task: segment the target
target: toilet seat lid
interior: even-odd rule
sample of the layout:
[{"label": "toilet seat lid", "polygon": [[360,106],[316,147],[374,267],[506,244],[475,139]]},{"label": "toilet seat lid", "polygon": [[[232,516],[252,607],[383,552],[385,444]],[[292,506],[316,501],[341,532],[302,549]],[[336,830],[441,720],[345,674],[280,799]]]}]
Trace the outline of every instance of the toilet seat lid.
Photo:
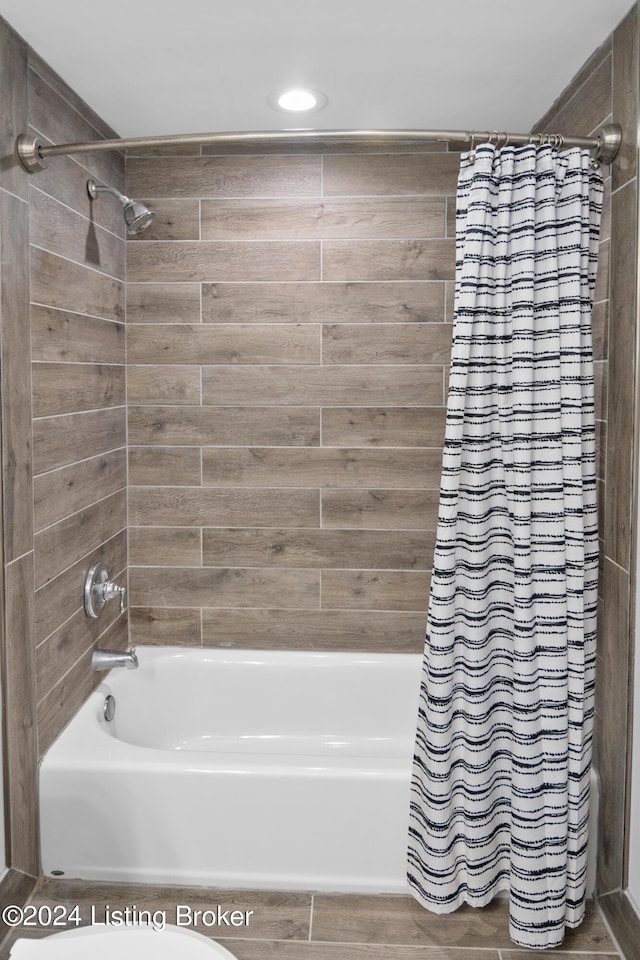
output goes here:
[{"label": "toilet seat lid", "polygon": [[[104,925],[93,925],[65,931],[38,939],[17,939],[9,953],[10,960],[81,960],[86,960],[88,949],[92,960],[146,960],[173,960],[177,957],[186,960],[235,960],[232,954],[218,943],[194,931],[167,924],[161,931],[142,926],[119,927]],[[89,937],[93,938],[90,944],[86,942]]]}]

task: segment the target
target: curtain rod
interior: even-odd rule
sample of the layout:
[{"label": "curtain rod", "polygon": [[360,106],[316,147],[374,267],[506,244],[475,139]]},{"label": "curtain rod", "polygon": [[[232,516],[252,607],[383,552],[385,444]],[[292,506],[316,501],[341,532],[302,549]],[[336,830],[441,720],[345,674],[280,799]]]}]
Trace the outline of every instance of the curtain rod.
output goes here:
[{"label": "curtain rod", "polygon": [[288,130],[253,132],[224,132],[110,139],[51,145],[44,144],[36,138],[25,134],[19,136],[16,143],[17,155],[23,167],[30,173],[45,169],[48,157],[94,152],[122,151],[127,149],[232,143],[303,142],[307,140],[351,143],[361,141],[420,143],[425,142],[444,142],[473,145],[489,141],[500,147],[508,145],[549,144],[558,148],[580,147],[594,151],[594,159],[608,165],[615,159],[621,144],[622,130],[618,124],[610,123],[598,128],[592,137],[567,137],[557,134],[522,134],[493,131],[381,130],[360,129],[356,130]]}]

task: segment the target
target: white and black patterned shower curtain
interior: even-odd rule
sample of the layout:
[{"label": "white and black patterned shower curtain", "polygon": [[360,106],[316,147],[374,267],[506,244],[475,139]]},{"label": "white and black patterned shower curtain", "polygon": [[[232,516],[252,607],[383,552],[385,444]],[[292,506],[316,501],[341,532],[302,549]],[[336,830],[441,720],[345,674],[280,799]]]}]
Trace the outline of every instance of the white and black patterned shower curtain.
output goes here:
[{"label": "white and black patterned shower curtain", "polygon": [[593,703],[598,560],[593,376],[590,323],[602,197],[602,177],[585,150],[558,152],[550,146],[497,149],[485,144],[462,158],[458,187],[456,301],[450,387],[439,513],[411,791],[408,876],[414,895],[429,909],[446,914],[464,903],[482,907],[500,890],[510,890],[510,934],[518,945],[540,948],[555,946],[583,918]]}]

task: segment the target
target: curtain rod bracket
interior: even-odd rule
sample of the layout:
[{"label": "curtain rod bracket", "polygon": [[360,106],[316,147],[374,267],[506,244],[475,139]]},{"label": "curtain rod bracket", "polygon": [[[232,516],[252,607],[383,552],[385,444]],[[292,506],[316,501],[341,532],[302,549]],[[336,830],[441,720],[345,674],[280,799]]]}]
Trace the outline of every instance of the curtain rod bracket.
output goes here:
[{"label": "curtain rod bracket", "polygon": [[16,150],[18,158],[21,164],[27,172],[32,173],[38,172],[46,168],[47,164],[42,156],[40,150],[43,145],[37,138],[24,134],[18,136],[16,143]]},{"label": "curtain rod bracket", "polygon": [[620,125],[616,123],[608,123],[601,126],[595,131],[594,135],[600,142],[595,153],[595,159],[606,165],[611,164],[616,157],[620,149],[622,141],[622,129]]}]

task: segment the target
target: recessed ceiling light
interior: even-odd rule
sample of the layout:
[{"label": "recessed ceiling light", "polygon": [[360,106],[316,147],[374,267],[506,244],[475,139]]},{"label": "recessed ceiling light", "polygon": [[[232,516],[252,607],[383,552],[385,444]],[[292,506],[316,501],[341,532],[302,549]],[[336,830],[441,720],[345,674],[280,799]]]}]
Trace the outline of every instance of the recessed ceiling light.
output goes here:
[{"label": "recessed ceiling light", "polygon": [[286,112],[311,112],[320,110],[327,105],[328,99],[322,92],[300,88],[273,91],[267,98],[269,105],[276,109]]}]

